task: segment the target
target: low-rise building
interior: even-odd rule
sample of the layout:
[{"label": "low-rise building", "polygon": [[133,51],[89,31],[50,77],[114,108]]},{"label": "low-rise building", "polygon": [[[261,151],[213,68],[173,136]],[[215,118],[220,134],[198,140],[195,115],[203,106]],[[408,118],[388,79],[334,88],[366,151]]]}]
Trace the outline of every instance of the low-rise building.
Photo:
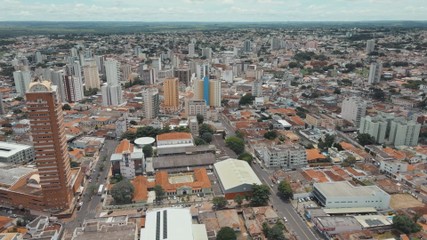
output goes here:
[{"label": "low-rise building", "polygon": [[179,147],[194,146],[194,142],[191,133],[181,132],[173,132],[169,133],[166,133],[157,135],[156,139],[157,144],[157,148],[170,148]]},{"label": "low-rise building", "polygon": [[144,165],[145,159],[143,154],[142,149],[138,148],[131,144],[129,140],[125,139],[120,142],[120,143],[116,148],[115,153],[111,155],[110,160],[112,164],[112,175],[121,175],[128,179],[132,179],[138,175],[142,175],[144,170]]},{"label": "low-rise building", "polygon": [[320,204],[327,208],[342,208],[365,207],[372,207],[379,210],[384,210],[389,208],[390,200],[390,195],[378,187],[376,186],[355,186],[351,185],[348,181],[341,181],[338,182],[314,183],[313,188],[313,193],[314,197],[316,197]]},{"label": "low-rise building", "polygon": [[261,149],[256,149],[260,157],[263,161],[266,167],[271,168],[275,168],[294,169],[303,167],[307,166],[307,154],[305,148],[297,144],[291,145],[279,145],[266,147]]},{"label": "low-rise building", "polygon": [[312,218],[312,221],[314,225],[319,232],[323,234],[329,239],[333,238],[336,234],[340,234],[340,233],[353,231],[362,230],[362,228],[358,221],[353,217],[349,216],[341,216],[337,217],[333,216],[325,216],[323,217],[318,217]]},{"label": "low-rise building", "polygon": [[27,163],[34,160],[35,157],[34,150],[33,146],[25,145],[21,144],[4,142],[0,142],[0,162],[7,163],[19,164],[23,163]]},{"label": "low-rise building", "polygon": [[[96,219],[84,220],[82,226],[77,228],[74,230],[72,240],[84,240],[107,239],[134,240],[138,240],[138,226],[133,222],[129,221],[128,216],[122,216],[118,217],[98,218]],[[154,237],[150,239],[155,239]]]}]

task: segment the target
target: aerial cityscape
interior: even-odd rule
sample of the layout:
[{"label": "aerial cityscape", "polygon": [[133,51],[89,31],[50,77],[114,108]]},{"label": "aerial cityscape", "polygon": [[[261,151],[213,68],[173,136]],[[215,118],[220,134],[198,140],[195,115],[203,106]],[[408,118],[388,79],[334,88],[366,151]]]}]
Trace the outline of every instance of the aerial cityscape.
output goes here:
[{"label": "aerial cityscape", "polygon": [[300,1],[276,0],[228,0],[126,1],[49,1],[3,0],[0,11],[0,240],[108,240],[314,240],[387,239],[404,240],[427,239],[427,20],[427,1],[360,0]]}]

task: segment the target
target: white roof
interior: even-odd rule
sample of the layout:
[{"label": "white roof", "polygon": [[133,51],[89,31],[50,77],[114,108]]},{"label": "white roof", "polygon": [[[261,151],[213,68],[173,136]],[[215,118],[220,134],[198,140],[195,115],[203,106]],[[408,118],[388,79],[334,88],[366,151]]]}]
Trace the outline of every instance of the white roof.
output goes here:
[{"label": "white roof", "polygon": [[[181,239],[190,240],[207,239],[207,236],[200,238],[201,233],[200,230],[200,226],[193,227],[192,221],[192,217],[189,209],[185,208],[164,208],[162,209],[156,209],[146,212],[146,218],[145,229],[141,229],[141,239],[151,239],[174,240],[183,240]],[[157,233],[159,234],[159,238],[155,238]],[[206,236],[206,230],[205,233]]]},{"label": "white roof", "polygon": [[141,146],[148,145],[149,145],[155,142],[155,139],[151,137],[143,137],[135,139],[134,143],[137,145]]},{"label": "white roof", "polygon": [[256,184],[261,185],[261,182],[255,173],[247,162],[242,160],[234,159],[230,158],[228,159],[214,164],[214,166],[222,184],[225,191],[226,190],[231,189],[244,184]]},{"label": "white roof", "polygon": [[280,119],[282,120],[278,120],[276,121],[282,125],[282,126],[287,127],[292,127],[292,125],[288,122],[285,120]]},{"label": "white roof", "polygon": [[381,189],[375,185],[371,186],[354,186],[347,181],[341,181],[339,182],[314,183],[314,187],[326,197],[348,197],[359,196],[359,197],[363,196],[370,197],[376,195],[380,192],[385,192]]},{"label": "white roof", "polygon": [[27,149],[32,148],[32,146],[19,144],[15,143],[0,142],[0,157],[8,158],[9,157],[14,155],[19,152]]}]

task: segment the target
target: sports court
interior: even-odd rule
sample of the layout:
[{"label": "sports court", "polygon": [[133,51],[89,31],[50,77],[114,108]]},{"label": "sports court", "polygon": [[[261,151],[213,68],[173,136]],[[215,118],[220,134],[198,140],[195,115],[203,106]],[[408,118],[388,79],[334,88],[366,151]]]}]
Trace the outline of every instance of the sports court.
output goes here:
[{"label": "sports court", "polygon": [[172,184],[186,183],[190,182],[194,182],[194,178],[192,174],[180,174],[176,175],[173,175],[169,176],[169,182]]}]

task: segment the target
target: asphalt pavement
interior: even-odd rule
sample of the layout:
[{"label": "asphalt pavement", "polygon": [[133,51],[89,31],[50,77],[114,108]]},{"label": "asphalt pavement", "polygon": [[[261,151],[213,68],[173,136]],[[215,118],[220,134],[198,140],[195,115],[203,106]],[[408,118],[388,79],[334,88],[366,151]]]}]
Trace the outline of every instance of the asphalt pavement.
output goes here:
[{"label": "asphalt pavement", "polygon": [[[106,179],[108,176],[108,172],[110,168],[110,156],[114,151],[119,142],[120,141],[114,140],[105,140],[103,148],[101,150],[98,162],[92,168],[90,177],[91,183],[87,180],[85,189],[81,198],[80,202],[83,203],[80,209],[75,212],[73,216],[73,219],[65,224],[65,231],[64,238],[66,239],[71,236],[75,228],[81,226],[81,225],[85,219],[92,219],[96,217],[97,211],[101,203],[101,197],[97,193],[91,194],[88,193],[89,186],[93,184],[97,187],[96,192],[100,184],[105,184],[107,180]],[[104,166],[101,172],[99,167],[102,163]],[[104,157],[107,160],[103,161]]]}]

